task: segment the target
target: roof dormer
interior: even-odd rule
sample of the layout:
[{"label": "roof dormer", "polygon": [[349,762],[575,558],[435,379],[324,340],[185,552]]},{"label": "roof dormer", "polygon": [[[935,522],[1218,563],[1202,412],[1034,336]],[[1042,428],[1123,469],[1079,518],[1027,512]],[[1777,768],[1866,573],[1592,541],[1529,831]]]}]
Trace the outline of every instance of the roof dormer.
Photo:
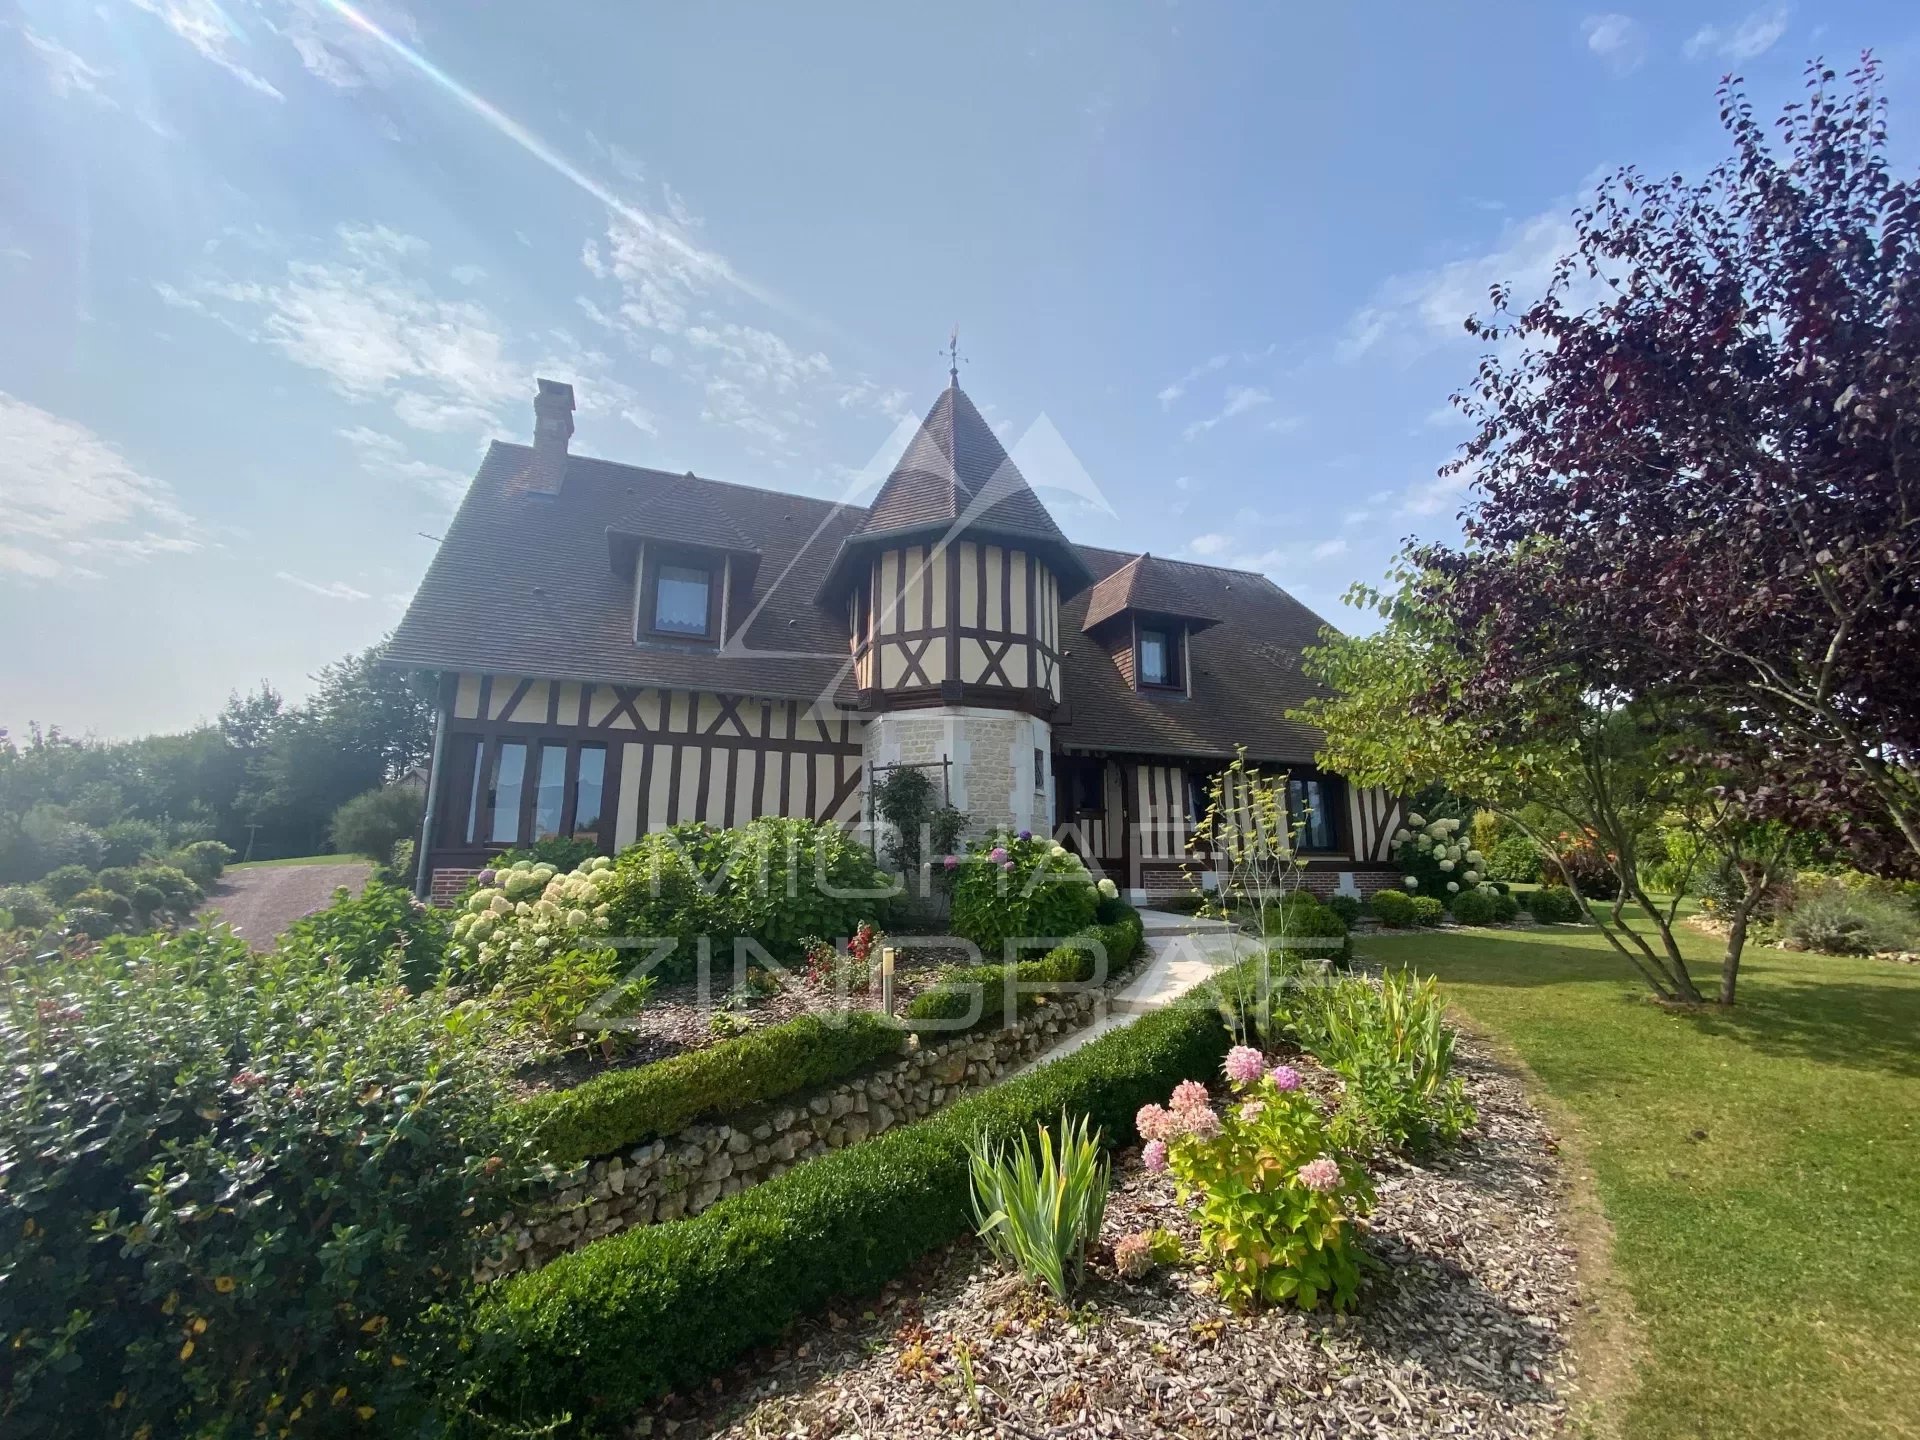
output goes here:
[{"label": "roof dormer", "polygon": [[1090,593],[1082,631],[1101,643],[1134,689],[1145,692],[1191,694],[1190,636],[1221,622],[1192,597],[1179,580],[1176,564],[1143,553],[1099,581]]}]

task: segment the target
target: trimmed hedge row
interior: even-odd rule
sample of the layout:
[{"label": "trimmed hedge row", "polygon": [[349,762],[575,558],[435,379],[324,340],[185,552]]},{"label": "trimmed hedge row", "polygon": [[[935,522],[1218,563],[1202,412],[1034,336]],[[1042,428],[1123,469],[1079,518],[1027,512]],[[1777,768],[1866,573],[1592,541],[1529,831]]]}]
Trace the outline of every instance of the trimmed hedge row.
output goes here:
[{"label": "trimmed hedge row", "polygon": [[1111,1144],[1133,1141],[1138,1107],[1163,1096],[1180,1079],[1212,1076],[1225,1054],[1227,1039],[1210,996],[1155,1012],[1025,1076],[971,1096],[926,1120],[820,1158],[722,1201],[695,1218],[625,1231],[502,1284],[486,1304],[474,1336],[474,1404],[489,1420],[534,1425],[571,1411],[573,1433],[607,1433],[661,1393],[689,1388],[727,1366],[745,1349],[775,1339],[789,1322],[837,1297],[871,1293],[918,1258],[970,1229],[967,1144],[980,1134],[1001,1142],[1065,1112],[1088,1115]]},{"label": "trimmed hedge row", "polygon": [[563,1164],[609,1154],[677,1130],[704,1116],[726,1114],[838,1079],[899,1052],[905,1034],[895,1022],[873,1012],[856,1011],[829,1019],[807,1015],[644,1066],[603,1073],[571,1089],[535,1096],[519,1106],[521,1122],[551,1160]]},{"label": "trimmed hedge row", "polygon": [[1027,987],[1089,981],[1096,975],[1096,956],[1104,951],[1109,975],[1133,958],[1144,941],[1144,926],[1136,910],[1122,905],[1120,917],[1107,924],[1093,924],[1040,958],[1012,965],[992,964],[965,968],[918,995],[907,1009],[907,1020],[965,1020],[979,1006],[976,1026],[1006,1022],[1011,1001],[1022,1015],[1031,1009],[1040,996]]}]

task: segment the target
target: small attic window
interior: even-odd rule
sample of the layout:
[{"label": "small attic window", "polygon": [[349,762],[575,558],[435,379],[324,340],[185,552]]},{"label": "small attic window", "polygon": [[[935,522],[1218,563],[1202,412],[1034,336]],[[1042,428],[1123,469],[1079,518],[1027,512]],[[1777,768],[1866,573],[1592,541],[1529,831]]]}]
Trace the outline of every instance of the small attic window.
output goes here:
[{"label": "small attic window", "polygon": [[1179,688],[1182,683],[1178,670],[1179,634],[1169,626],[1142,627],[1137,633],[1136,672],[1142,688]]},{"label": "small attic window", "polygon": [[716,563],[705,556],[676,552],[651,558],[643,570],[644,587],[641,602],[642,632],[665,638],[710,641],[717,639],[720,588]]}]

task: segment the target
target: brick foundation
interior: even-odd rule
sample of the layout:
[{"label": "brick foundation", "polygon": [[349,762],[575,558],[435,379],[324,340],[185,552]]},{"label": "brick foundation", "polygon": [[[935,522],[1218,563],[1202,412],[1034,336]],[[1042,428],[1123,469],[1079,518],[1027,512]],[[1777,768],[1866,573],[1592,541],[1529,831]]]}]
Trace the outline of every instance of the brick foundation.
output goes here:
[{"label": "brick foundation", "polygon": [[438,868],[431,872],[429,900],[432,905],[442,908],[450,908],[456,903],[470,881],[481,872],[478,867],[468,868]]}]

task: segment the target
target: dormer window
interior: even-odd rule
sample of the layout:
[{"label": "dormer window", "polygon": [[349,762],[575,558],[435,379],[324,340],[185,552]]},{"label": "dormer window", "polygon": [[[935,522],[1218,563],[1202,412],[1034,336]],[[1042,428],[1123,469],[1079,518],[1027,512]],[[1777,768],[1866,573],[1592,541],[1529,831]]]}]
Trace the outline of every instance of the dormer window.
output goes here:
[{"label": "dormer window", "polygon": [[656,556],[650,548],[642,569],[643,589],[640,606],[641,636],[712,642],[718,639],[721,586],[718,564],[695,554],[677,553]]},{"label": "dormer window", "polygon": [[1182,683],[1178,667],[1179,633],[1168,627],[1142,628],[1137,633],[1137,672],[1142,688],[1179,688]]}]

